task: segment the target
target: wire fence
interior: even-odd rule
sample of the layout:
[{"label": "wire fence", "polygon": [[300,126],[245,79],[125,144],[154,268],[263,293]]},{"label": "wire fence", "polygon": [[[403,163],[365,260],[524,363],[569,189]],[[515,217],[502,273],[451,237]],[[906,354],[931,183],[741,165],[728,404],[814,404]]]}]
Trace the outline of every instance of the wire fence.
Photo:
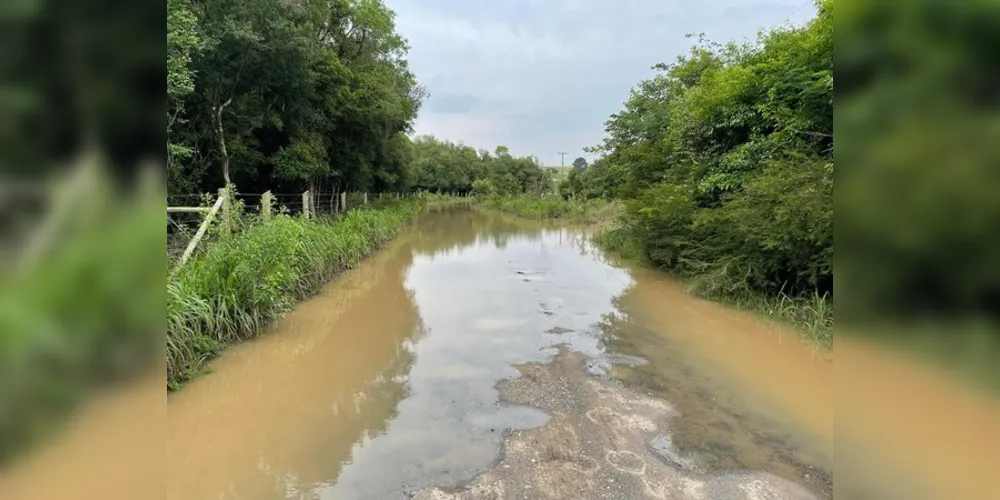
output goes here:
[{"label": "wire fence", "polygon": [[[313,192],[297,193],[241,193],[229,191],[220,219],[239,218],[241,224],[261,219],[260,215],[265,197],[270,197],[270,214],[284,214],[299,216],[308,213],[308,217],[320,219],[334,218],[353,210],[377,207],[396,199],[419,197],[420,193]],[[167,257],[171,267],[183,263],[183,254],[192,252],[189,248],[197,237],[200,241],[193,246],[208,245],[219,238],[218,230],[208,230],[221,224],[223,220],[217,220],[209,224],[205,223],[206,215],[223,194],[221,189],[218,194],[202,193],[171,193],[167,195]],[[200,229],[205,224],[206,229]]]}]

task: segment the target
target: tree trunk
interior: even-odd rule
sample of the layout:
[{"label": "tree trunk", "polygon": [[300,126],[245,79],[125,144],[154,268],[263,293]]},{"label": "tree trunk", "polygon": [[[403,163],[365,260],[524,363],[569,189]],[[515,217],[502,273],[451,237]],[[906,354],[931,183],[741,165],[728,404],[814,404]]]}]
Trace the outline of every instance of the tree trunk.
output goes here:
[{"label": "tree trunk", "polygon": [[216,129],[220,152],[222,159],[222,168],[225,185],[228,187],[231,183],[229,172],[229,157],[226,146],[222,121],[222,115],[224,108],[232,103],[232,97],[220,106],[215,109],[215,115]]}]

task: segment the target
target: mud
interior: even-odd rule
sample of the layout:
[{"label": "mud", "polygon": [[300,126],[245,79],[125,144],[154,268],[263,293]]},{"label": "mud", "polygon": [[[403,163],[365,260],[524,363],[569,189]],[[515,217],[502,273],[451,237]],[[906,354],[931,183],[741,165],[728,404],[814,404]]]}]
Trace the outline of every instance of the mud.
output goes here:
[{"label": "mud", "polygon": [[677,452],[671,444],[671,422],[680,416],[678,410],[664,401],[637,393],[611,381],[594,378],[587,373],[588,357],[561,346],[558,354],[550,363],[530,363],[518,366],[521,377],[498,384],[501,399],[510,403],[531,406],[549,412],[550,418],[545,425],[534,429],[513,431],[506,439],[497,465],[458,488],[428,488],[413,495],[416,500],[545,498],[552,499],[659,499],[674,498],[697,499],[774,499],[804,500],[819,498],[803,487],[777,476],[761,471],[730,471],[708,474],[693,461]]}]

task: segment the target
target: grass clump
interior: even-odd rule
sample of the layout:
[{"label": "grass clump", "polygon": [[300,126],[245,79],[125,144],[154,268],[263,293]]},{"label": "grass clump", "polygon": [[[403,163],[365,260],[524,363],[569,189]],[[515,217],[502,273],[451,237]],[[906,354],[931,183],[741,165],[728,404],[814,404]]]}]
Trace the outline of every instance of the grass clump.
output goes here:
[{"label": "grass clump", "polygon": [[226,345],[256,336],[270,322],[292,307],[294,303],[310,295],[339,272],[357,266],[361,260],[394,236],[420,210],[418,202],[401,202],[384,208],[352,211],[334,222],[313,221],[281,214],[266,222],[249,227],[233,237],[217,242],[192,261],[167,284],[167,313],[168,387],[174,389],[200,371],[208,360],[219,354]]},{"label": "grass clump", "polygon": [[609,202],[601,199],[579,200],[567,199],[557,196],[542,197],[527,195],[503,197],[496,196],[485,198],[482,204],[488,208],[530,219],[560,219],[583,223],[599,223],[611,221],[615,218],[618,212],[618,203],[613,201]]}]

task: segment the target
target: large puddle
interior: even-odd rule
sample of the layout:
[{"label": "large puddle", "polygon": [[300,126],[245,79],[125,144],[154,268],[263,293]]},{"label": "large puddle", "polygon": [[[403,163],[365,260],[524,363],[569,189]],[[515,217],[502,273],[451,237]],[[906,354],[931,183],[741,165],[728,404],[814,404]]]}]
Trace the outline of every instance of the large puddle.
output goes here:
[{"label": "large puddle", "polygon": [[[749,353],[742,344],[714,345],[691,327],[697,314],[681,310],[694,304],[656,274],[620,268],[602,257],[582,231],[534,224],[470,210],[455,209],[429,214],[377,256],[331,283],[323,293],[301,305],[260,339],[238,347],[214,364],[214,372],[189,384],[169,401],[169,498],[406,498],[430,486],[458,486],[495,466],[504,441],[512,432],[544,426],[551,415],[537,406],[519,405],[500,397],[497,382],[518,378],[520,364],[551,362],[559,345],[587,357],[592,376],[612,375],[628,388],[669,402],[679,414],[659,434],[701,474],[732,470],[759,470],[802,484],[821,498],[831,493],[830,360],[816,356],[791,339],[742,339],[768,345]],[[751,367],[760,375],[782,369],[763,391],[746,392],[753,377],[730,369],[732,364]],[[707,332],[734,327],[717,318],[702,326]],[[778,402],[767,398],[771,389],[787,392]]]},{"label": "large puddle", "polygon": [[[662,274],[615,264],[593,248],[584,230],[532,223],[467,209],[441,209],[428,214],[387,247],[296,308],[261,338],[236,347],[212,364],[212,370],[171,395],[168,402],[166,484],[169,499],[552,498],[833,498],[834,392],[850,394],[864,412],[863,418],[837,419],[838,498],[977,498],[992,481],[993,452],[971,452],[971,445],[997,443],[997,405],[858,343],[837,343],[838,366],[849,360],[851,369],[834,376],[832,352],[813,350],[786,332],[748,315],[688,296]],[[118,474],[130,481],[68,470],[73,460],[26,460],[20,473],[0,476],[0,497],[64,497],[105,483],[118,490],[94,498],[144,498],[164,484],[152,475]],[[57,456],[78,457],[83,449],[95,449],[92,462],[109,453],[106,443],[124,440],[136,406],[112,405],[104,412],[81,420],[78,444],[54,447]]]}]

